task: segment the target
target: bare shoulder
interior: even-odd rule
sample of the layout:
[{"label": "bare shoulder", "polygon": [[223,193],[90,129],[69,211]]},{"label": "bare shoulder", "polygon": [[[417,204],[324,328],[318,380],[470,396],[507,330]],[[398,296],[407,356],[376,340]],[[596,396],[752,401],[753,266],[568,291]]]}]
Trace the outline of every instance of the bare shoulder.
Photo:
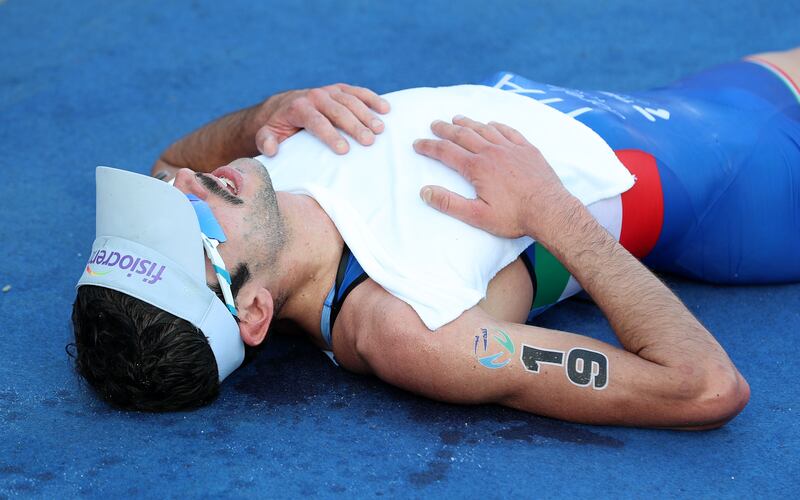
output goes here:
[{"label": "bare shoulder", "polygon": [[339,363],[349,370],[360,373],[373,373],[363,355],[367,343],[376,341],[376,335],[389,333],[387,329],[394,331],[397,327],[421,322],[414,310],[406,303],[392,295],[371,279],[367,279],[350,292],[341,308],[332,332],[334,352]]},{"label": "bare shoulder", "polygon": [[[413,309],[406,303],[389,293],[371,279],[367,279],[348,295],[337,318],[333,331],[334,349],[337,359],[346,369],[361,373],[373,373],[363,353],[376,348],[376,344],[388,347],[396,340],[406,344],[421,345],[430,339],[430,332]],[[521,323],[526,320],[532,301],[532,285],[527,269],[521,260],[517,259],[500,271],[490,282],[486,297],[475,307],[500,320]]]}]

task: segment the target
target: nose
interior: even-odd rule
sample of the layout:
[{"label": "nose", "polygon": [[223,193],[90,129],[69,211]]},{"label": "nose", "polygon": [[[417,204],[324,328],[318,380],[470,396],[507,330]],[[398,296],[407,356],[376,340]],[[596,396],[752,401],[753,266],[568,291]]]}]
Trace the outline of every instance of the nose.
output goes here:
[{"label": "nose", "polygon": [[193,194],[199,198],[205,200],[208,195],[208,191],[198,180],[194,171],[187,168],[183,168],[178,170],[175,176],[175,181],[173,186],[177,188],[182,192],[188,194]]}]

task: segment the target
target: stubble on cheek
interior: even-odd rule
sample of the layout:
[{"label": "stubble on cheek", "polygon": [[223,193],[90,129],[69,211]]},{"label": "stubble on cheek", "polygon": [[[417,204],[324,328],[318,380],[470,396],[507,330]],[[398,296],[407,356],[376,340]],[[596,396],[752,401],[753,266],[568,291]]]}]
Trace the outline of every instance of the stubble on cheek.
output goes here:
[{"label": "stubble on cheek", "polygon": [[261,258],[257,263],[269,266],[274,265],[287,240],[287,232],[285,224],[277,203],[277,197],[268,177],[264,177],[265,184],[253,201],[253,209],[243,220],[245,227],[249,228],[248,234],[245,235],[245,242],[260,247],[255,249]]}]

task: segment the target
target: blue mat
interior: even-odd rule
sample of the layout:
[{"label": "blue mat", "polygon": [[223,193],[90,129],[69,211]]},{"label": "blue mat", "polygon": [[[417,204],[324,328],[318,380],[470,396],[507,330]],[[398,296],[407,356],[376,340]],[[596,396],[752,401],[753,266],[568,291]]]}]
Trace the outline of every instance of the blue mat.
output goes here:
[{"label": "blue mat", "polygon": [[[0,288],[0,332],[6,359],[0,367],[0,497],[129,496],[397,496],[536,497],[596,495],[647,497],[777,497],[800,492],[800,392],[796,379],[800,371],[800,285],[732,288],[709,286],[666,277],[689,306],[719,339],[752,386],[752,402],[739,417],[718,432],[687,433],[571,425],[496,407],[459,407],[432,402],[335,368],[310,345],[279,336],[256,361],[230,378],[216,404],[193,412],[158,415],[118,412],[98,400],[73,372],[63,347],[72,338],[68,320],[76,282],[94,235],[94,167],[103,163],[146,173],[155,158],[173,140],[212,117],[286,89],[347,81],[385,92],[407,87],[476,81],[501,68],[563,86],[628,90],[661,84],[704,67],[755,52],[800,46],[800,2],[699,1],[419,2],[330,1],[326,2],[59,2],[0,0],[0,214]],[[595,305],[576,299],[545,314],[544,325],[579,331],[608,340],[612,335]]]}]

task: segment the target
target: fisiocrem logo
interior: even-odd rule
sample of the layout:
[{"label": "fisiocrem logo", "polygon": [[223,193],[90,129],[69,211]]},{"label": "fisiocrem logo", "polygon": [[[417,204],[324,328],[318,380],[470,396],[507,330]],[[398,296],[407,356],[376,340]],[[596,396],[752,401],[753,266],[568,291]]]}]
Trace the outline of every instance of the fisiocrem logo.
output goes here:
[{"label": "fisiocrem logo", "polygon": [[[128,254],[124,254],[114,251],[98,250],[91,255],[86,267],[86,272],[93,276],[103,276],[108,274],[116,268],[128,271],[127,277],[131,277],[135,275],[143,277],[142,281],[148,284],[154,284],[162,279],[166,266],[157,263]],[[100,270],[99,267],[104,267],[108,270]]]}]

